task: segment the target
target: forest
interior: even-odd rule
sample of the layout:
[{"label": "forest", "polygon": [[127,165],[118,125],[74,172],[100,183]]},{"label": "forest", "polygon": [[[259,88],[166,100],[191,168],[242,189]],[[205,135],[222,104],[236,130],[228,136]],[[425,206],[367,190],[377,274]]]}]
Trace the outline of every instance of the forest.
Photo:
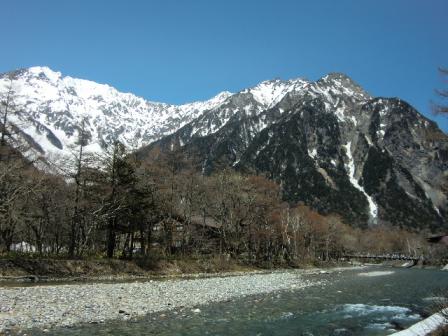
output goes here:
[{"label": "forest", "polygon": [[112,258],[131,259],[172,258],[178,256],[223,256],[243,264],[270,267],[278,265],[298,266],[335,261],[350,253],[405,253],[409,255],[424,255],[427,260],[439,262],[444,258],[443,250],[426,243],[425,239],[431,232],[412,232],[402,228],[380,225],[362,229],[345,224],[339,216],[330,214],[324,215],[318,213],[305,204],[288,204],[282,200],[280,186],[263,176],[244,175],[231,169],[225,169],[208,176],[195,169],[193,161],[174,149],[166,153],[161,152],[146,161],[140,161],[135,151],[128,151],[119,141],[110,146],[103,155],[85,152],[82,126],[78,143],[71,157],[55,159],[46,163],[47,169],[37,169],[38,163],[21,155],[17,150],[2,142],[0,162],[0,253],[5,256],[20,252],[40,256],[60,258]]}]

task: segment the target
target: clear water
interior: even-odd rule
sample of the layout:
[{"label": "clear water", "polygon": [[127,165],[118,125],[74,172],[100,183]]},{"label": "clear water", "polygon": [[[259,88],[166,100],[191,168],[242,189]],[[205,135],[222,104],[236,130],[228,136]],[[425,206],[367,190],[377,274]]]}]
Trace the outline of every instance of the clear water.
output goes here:
[{"label": "clear water", "polygon": [[291,291],[279,292],[267,295],[253,296],[216,304],[201,306],[199,313],[193,312],[191,308],[149,315],[134,321],[111,322],[106,324],[88,325],[65,329],[54,329],[44,333],[36,330],[28,334],[37,335],[194,335],[308,335],[389,335],[401,327],[406,327],[422,319],[425,313],[430,313],[432,306],[431,298],[439,295],[448,288],[448,272],[432,270],[406,269],[393,269],[394,274],[372,277],[359,276],[360,271],[347,271],[337,274],[306,276],[311,278],[328,280],[326,285]]}]

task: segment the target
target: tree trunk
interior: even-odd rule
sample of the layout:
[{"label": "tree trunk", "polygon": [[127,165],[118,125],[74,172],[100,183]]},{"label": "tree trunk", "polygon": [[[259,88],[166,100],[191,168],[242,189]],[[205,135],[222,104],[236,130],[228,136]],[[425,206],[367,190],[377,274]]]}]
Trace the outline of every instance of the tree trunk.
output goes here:
[{"label": "tree trunk", "polygon": [[115,219],[110,219],[109,222],[107,236],[107,257],[109,258],[113,258],[114,254],[115,246],[116,242],[115,223]]},{"label": "tree trunk", "polygon": [[145,255],[149,255],[151,247],[151,243],[152,233],[151,227],[150,227],[147,232],[146,243],[146,248]]}]

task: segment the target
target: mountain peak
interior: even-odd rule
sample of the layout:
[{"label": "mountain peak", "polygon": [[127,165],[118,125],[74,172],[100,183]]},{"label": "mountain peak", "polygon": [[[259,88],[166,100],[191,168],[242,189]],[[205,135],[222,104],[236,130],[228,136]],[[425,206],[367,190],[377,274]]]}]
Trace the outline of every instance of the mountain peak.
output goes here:
[{"label": "mountain peak", "polygon": [[323,77],[322,76],[322,80],[346,80],[353,81],[347,74],[340,72],[331,72],[329,73]]},{"label": "mountain peak", "polygon": [[241,91],[244,93],[251,93],[255,100],[262,105],[266,107],[271,107],[278,103],[287,93],[292,91],[301,89],[310,83],[300,78],[297,79],[286,80],[278,79],[268,80],[260,82],[259,84],[251,88]]},{"label": "mountain peak", "polygon": [[321,78],[315,82],[316,86],[326,90],[330,88],[337,92],[342,93],[359,100],[366,100],[372,98],[361,86],[350,77],[344,73],[336,72],[332,72]]},{"label": "mountain peak", "polygon": [[61,72],[57,72],[53,70],[46,66],[35,66],[27,69],[30,74],[41,77],[44,76],[51,81],[55,81],[59,80],[62,76]]},{"label": "mountain peak", "polygon": [[208,100],[207,101],[207,102],[214,103],[222,102],[228,98],[233,95],[233,93],[228,91],[222,91],[213,97]]}]

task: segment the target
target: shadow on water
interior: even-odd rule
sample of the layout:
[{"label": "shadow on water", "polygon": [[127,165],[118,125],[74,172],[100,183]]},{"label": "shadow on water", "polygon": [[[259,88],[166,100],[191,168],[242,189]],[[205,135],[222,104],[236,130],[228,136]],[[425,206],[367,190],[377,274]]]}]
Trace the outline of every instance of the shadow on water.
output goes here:
[{"label": "shadow on water", "polygon": [[394,269],[392,274],[386,272],[376,276],[360,276],[361,271],[346,271],[329,274],[303,276],[309,279],[327,279],[326,284],[304,289],[272,293],[267,295],[253,296],[199,307],[200,313],[190,308],[183,308],[168,312],[153,314],[131,321],[119,321],[102,324],[55,329],[45,333],[35,330],[28,334],[40,335],[190,335],[331,335],[387,335],[421,320],[430,306],[429,298],[435,295],[448,285],[448,272],[432,270],[406,269]]}]

